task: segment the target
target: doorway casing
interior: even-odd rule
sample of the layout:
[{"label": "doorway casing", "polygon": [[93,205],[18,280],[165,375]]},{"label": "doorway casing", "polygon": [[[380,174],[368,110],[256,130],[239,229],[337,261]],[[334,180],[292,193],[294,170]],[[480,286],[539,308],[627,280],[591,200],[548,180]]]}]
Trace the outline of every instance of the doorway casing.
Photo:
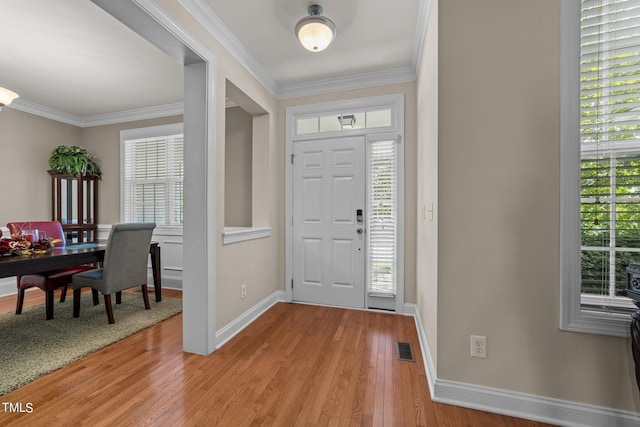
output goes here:
[{"label": "doorway casing", "polygon": [[[399,143],[397,166],[398,193],[397,202],[397,222],[398,228],[397,251],[397,290],[395,302],[395,314],[404,314],[404,136],[404,94],[389,95],[370,97],[290,107],[286,109],[286,139],[285,162],[286,166],[285,179],[286,186],[285,195],[285,285],[287,302],[293,301],[293,229],[292,225],[293,211],[293,170],[292,159],[294,143],[298,141],[314,140],[350,136],[364,135],[367,141],[382,138],[396,139]],[[338,116],[349,111],[369,111],[383,108],[391,108],[392,114],[391,125],[386,127],[351,129],[341,131],[316,133],[301,135],[296,133],[297,118],[316,115],[323,116],[334,114]]]}]

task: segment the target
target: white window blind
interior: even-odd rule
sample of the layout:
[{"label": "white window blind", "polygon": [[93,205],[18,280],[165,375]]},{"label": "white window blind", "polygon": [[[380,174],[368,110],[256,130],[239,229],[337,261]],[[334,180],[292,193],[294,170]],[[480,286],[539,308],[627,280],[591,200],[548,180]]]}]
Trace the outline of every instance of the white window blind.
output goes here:
[{"label": "white window blind", "polygon": [[123,164],[123,193],[124,205],[123,209],[124,221],[145,222],[154,222],[158,225],[165,226],[181,226],[183,222],[183,174],[184,170],[183,155],[183,134],[178,134],[166,135],[123,140],[124,159]]},{"label": "white window blind", "polygon": [[592,309],[615,310],[631,306],[623,295],[626,284],[626,267],[632,260],[640,261],[640,165],[640,0],[583,0],[581,4],[580,99],[581,192],[581,282],[582,304]]},{"label": "white window blind", "polygon": [[581,143],[640,139],[640,0],[582,0],[581,35]]},{"label": "white window blind", "polygon": [[369,292],[377,294],[397,294],[397,241],[398,237],[397,216],[397,140],[389,140],[371,141],[369,147],[369,160],[368,168],[369,174],[368,203],[369,207],[368,212]]}]

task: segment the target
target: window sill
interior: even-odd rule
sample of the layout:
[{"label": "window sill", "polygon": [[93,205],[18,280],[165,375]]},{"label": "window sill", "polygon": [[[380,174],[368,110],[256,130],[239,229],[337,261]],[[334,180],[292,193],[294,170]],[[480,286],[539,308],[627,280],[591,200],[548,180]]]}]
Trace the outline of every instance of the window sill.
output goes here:
[{"label": "window sill", "polygon": [[632,317],[628,314],[614,313],[606,313],[590,311],[586,309],[582,309],[578,316],[568,320],[565,325],[561,325],[561,330],[576,332],[588,333],[620,337],[629,337],[629,329]]},{"label": "window sill", "polygon": [[271,236],[272,227],[225,227],[222,234],[223,236],[223,245],[225,245],[239,242],[267,237]]}]

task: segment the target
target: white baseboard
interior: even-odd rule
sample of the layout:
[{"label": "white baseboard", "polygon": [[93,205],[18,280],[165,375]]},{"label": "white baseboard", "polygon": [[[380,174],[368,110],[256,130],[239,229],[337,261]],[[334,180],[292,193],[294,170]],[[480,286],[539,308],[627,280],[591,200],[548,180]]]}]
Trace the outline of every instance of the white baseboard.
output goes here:
[{"label": "white baseboard", "polygon": [[216,333],[216,349],[220,348],[228,341],[259,317],[270,308],[278,302],[286,302],[286,293],[283,291],[277,291],[272,294],[257,304],[230,323],[225,326]]},{"label": "white baseboard", "polygon": [[633,427],[640,425],[640,413],[619,410],[557,399],[549,398],[522,393],[451,381],[438,379],[431,356],[420,316],[416,306],[412,304],[405,304],[405,314],[414,316],[432,400],[436,402],[459,406],[568,427],[589,426],[598,427],[602,426]]},{"label": "white baseboard", "polygon": [[[0,297],[1,297],[17,294],[16,277],[8,277],[6,278],[0,278]],[[168,278],[162,278],[162,289],[171,289],[182,290],[182,279]],[[150,275],[149,282],[149,287],[152,291],[153,287],[153,281]]]},{"label": "white baseboard", "polygon": [[405,315],[409,315],[414,317],[417,332],[423,358],[423,363],[425,367],[430,395],[434,397],[434,380],[436,377],[436,371],[426,337],[422,324],[419,312],[415,304],[405,304]]},{"label": "white baseboard", "polygon": [[[182,278],[166,277],[161,277],[161,289],[167,289],[182,290],[182,282],[183,284]],[[152,276],[149,276],[148,283],[149,289],[153,289],[153,281]]]},{"label": "white baseboard", "polygon": [[6,278],[0,278],[0,297],[2,297],[17,294],[16,277],[8,277]]},{"label": "white baseboard", "polygon": [[510,391],[495,389],[474,385],[436,379],[434,401],[486,411],[568,427],[589,426],[598,427],[603,426],[632,427],[640,425],[640,414],[557,399],[548,398]]}]

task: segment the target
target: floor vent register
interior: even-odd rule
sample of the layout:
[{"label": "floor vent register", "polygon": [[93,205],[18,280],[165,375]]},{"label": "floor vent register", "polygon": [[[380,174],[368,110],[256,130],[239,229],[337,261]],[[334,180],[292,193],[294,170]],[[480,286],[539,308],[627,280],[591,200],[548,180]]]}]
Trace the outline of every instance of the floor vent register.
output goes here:
[{"label": "floor vent register", "polygon": [[397,342],[396,344],[397,356],[399,360],[415,362],[415,359],[413,353],[411,344],[407,342]]}]

